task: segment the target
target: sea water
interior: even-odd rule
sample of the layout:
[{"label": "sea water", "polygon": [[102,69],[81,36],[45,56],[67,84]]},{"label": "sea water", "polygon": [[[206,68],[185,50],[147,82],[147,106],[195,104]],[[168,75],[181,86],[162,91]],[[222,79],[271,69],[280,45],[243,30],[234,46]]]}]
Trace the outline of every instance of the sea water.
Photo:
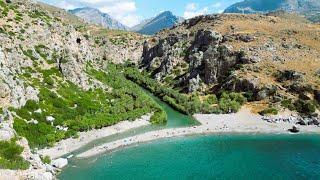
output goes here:
[{"label": "sea water", "polygon": [[201,180],[206,179],[306,179],[320,179],[320,136],[316,135],[248,135],[213,135],[193,136],[169,139],[165,139],[124,148],[110,153],[87,159],[71,161],[70,165],[60,174],[58,178],[64,180],[88,180],[92,179],[96,180],[113,179],[118,180],[135,179],[139,180],[144,179],[197,179]]}]

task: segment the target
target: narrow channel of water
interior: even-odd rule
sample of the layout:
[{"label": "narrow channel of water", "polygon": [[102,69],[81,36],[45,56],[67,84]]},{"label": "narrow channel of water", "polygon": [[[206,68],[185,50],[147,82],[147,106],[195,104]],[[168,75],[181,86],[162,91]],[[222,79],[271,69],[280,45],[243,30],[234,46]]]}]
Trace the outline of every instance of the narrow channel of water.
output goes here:
[{"label": "narrow channel of water", "polygon": [[[143,127],[138,128],[121,133],[110,136],[93,141],[81,148],[71,153],[74,154],[78,154],[82,152],[84,152],[97,146],[105,143],[110,142],[128,137],[129,137],[147,132],[166,128],[173,128],[184,127],[197,125],[201,124],[193,118],[193,117],[185,115],[175,110],[155,96],[149,92],[145,90],[145,92],[159,104],[166,112],[168,116],[168,122],[164,125],[151,125]],[[65,156],[66,158],[69,154]]]}]

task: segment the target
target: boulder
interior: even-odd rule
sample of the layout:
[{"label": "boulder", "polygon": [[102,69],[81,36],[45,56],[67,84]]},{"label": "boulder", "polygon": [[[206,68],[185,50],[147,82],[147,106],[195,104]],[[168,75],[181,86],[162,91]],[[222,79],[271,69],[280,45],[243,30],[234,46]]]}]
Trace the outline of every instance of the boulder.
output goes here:
[{"label": "boulder", "polygon": [[290,70],[286,70],[284,71],[280,71],[278,75],[278,81],[283,82],[281,81],[286,81],[290,80],[294,81],[302,79],[304,76],[304,74],[296,71]]},{"label": "boulder", "polygon": [[258,100],[258,101],[266,99],[268,97],[268,93],[266,89],[262,89],[264,90],[259,91],[256,96],[256,100]]},{"label": "boulder", "polygon": [[314,118],[310,120],[310,122],[309,120],[307,124],[309,125],[313,125],[318,126],[320,124],[319,120],[318,120]]},{"label": "boulder", "polygon": [[53,167],[61,169],[62,168],[68,165],[68,160],[64,158],[58,158],[60,159],[53,160],[51,164]]},{"label": "boulder", "polygon": [[30,86],[29,85],[26,89],[25,94],[26,99],[30,100],[39,101],[38,95],[39,93],[39,91]]},{"label": "boulder", "polygon": [[300,132],[299,128],[298,128],[295,126],[293,126],[291,130],[290,128],[289,131],[292,133],[299,133]]},{"label": "boulder", "polygon": [[4,98],[8,96],[10,93],[10,89],[7,84],[3,83],[0,82],[0,98]]},{"label": "boulder", "polygon": [[201,81],[199,74],[197,77],[189,80],[189,83],[188,92],[190,92],[190,93],[198,90],[200,86],[200,79]]},{"label": "boulder", "polygon": [[303,126],[307,125],[307,123],[302,119],[298,119],[300,120],[296,123]]},{"label": "boulder", "polygon": [[51,122],[55,121],[55,118],[51,116],[47,116],[46,119],[46,121]]},{"label": "boulder", "polygon": [[255,40],[255,37],[251,35],[247,34],[246,35],[240,34],[241,35],[237,35],[236,38],[238,40],[245,42],[251,42]]},{"label": "boulder", "polygon": [[47,164],[45,165],[46,169],[46,172],[49,172],[54,173],[55,171],[54,167],[51,165]]}]

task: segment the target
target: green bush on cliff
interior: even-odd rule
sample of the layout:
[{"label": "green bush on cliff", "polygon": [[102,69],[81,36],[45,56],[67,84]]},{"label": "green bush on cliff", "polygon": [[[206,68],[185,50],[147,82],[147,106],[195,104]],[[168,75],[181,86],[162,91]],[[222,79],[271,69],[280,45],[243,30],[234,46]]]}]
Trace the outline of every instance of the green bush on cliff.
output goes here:
[{"label": "green bush on cliff", "polygon": [[[48,78],[54,79],[57,84],[57,89],[52,91],[52,83],[48,83],[46,80],[42,82],[38,79],[32,79],[33,85],[37,87],[40,91],[39,98],[39,102],[32,101],[28,101],[23,108],[15,110],[17,115],[14,122],[14,128],[19,135],[27,138],[31,147],[40,147],[51,146],[56,142],[69,137],[77,137],[77,132],[101,128],[112,125],[124,120],[134,120],[148,113],[155,112],[152,118],[152,123],[162,123],[167,121],[166,114],[154,100],[143,92],[140,87],[125,78],[120,72],[115,65],[110,65],[107,73],[88,68],[88,73],[94,78],[99,80],[108,86],[113,88],[112,91],[106,91],[102,89],[93,89],[86,91],[83,90],[71,82],[58,80],[57,76],[61,78],[59,71],[55,69],[40,71],[45,79]],[[54,117],[53,125],[45,119],[49,116]],[[58,130],[56,126],[67,128],[67,130]],[[33,123],[35,119],[38,123]]]},{"label": "green bush on cliff", "polygon": [[23,147],[20,146],[16,144],[15,139],[13,139],[9,141],[0,141],[0,169],[10,169],[15,170],[20,169],[24,170],[29,168],[29,163],[26,161],[20,156],[23,151]]},{"label": "green bush on cliff", "polygon": [[265,109],[262,111],[258,113],[261,115],[277,115],[278,113],[278,109],[277,109],[273,107],[269,107]]},{"label": "green bush on cliff", "polygon": [[299,113],[306,114],[311,114],[315,112],[316,111],[316,107],[315,103],[311,102],[313,101],[309,101],[301,100],[300,99],[298,100],[294,103],[295,107],[295,108]]}]

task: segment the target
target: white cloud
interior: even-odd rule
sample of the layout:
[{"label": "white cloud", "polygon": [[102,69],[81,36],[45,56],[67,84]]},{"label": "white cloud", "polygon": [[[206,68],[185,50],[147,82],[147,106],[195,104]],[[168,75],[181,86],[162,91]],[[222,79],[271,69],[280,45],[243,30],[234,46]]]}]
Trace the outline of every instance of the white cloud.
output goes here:
[{"label": "white cloud", "polygon": [[211,6],[214,8],[219,8],[223,5],[219,2],[216,3]]},{"label": "white cloud", "polygon": [[68,10],[77,8],[77,6],[73,4],[66,1],[62,1],[57,4],[55,5],[58,7],[63,8]]},{"label": "white cloud", "polygon": [[73,9],[81,7],[87,7],[85,6],[96,8],[105,13],[107,13],[117,20],[124,24],[125,25],[130,26],[128,27],[138,24],[141,18],[137,15],[137,9],[136,5],[135,0],[67,0],[57,1],[60,3],[56,3],[55,4],[56,0],[39,0],[42,1],[48,2],[51,4],[58,7],[66,9]]},{"label": "white cloud", "polygon": [[140,23],[142,18],[139,16],[134,14],[130,14],[121,18],[121,22],[129,27],[132,27]]},{"label": "white cloud", "polygon": [[186,5],[186,11],[195,11],[196,10],[198,5],[195,3],[190,3]]},{"label": "white cloud", "polygon": [[196,16],[207,14],[209,12],[209,8],[207,7],[202,8],[200,9],[198,8],[198,4],[194,3],[190,3],[186,5],[184,13],[184,18],[188,19]]},{"label": "white cloud", "polygon": [[[123,1],[109,0],[109,4],[108,4],[104,6],[98,7],[99,10],[105,13],[107,13],[113,17],[118,20],[122,23],[130,27],[131,27],[139,23],[140,19],[141,18],[137,15],[136,14],[136,10],[137,10],[135,2],[131,1]],[[97,1],[101,1],[99,0],[94,0]]]}]

